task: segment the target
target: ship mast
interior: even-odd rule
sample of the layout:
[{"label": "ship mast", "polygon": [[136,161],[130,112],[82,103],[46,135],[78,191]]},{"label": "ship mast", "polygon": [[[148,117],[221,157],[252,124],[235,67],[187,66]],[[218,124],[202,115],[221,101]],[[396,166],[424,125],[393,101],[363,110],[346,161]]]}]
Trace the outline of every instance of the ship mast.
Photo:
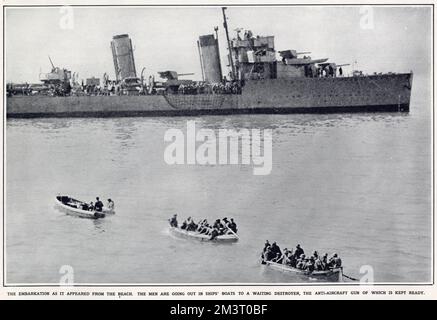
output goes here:
[{"label": "ship mast", "polygon": [[229,56],[229,61],[231,65],[232,73],[231,72],[232,78],[234,81],[236,77],[235,74],[235,67],[233,61],[232,51],[231,42],[230,43],[228,28],[226,15],[225,13],[226,7],[222,7],[223,16],[224,22],[223,24],[225,31],[228,44]]}]

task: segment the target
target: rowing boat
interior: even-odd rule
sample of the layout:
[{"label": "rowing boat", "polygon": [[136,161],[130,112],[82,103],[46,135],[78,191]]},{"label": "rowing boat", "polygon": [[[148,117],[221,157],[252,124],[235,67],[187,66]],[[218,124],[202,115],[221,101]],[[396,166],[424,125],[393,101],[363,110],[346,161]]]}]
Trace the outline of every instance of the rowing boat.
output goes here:
[{"label": "rowing boat", "polygon": [[68,196],[56,196],[56,204],[59,210],[69,215],[75,216],[83,218],[95,219],[104,218],[108,210],[100,212],[93,210],[85,210],[83,209],[85,205],[87,206],[88,204],[84,202],[75,199]]},{"label": "rowing boat", "polygon": [[343,268],[341,267],[327,270],[323,271],[312,271],[312,272],[305,270],[298,269],[290,266],[270,261],[263,261],[267,266],[273,269],[284,272],[294,274],[298,276],[302,276],[316,280],[331,282],[343,282]]},{"label": "rowing boat", "polygon": [[231,234],[220,235],[215,238],[216,239],[210,240],[211,236],[209,235],[201,234],[197,232],[193,231],[187,231],[182,229],[178,227],[170,227],[170,232],[179,237],[195,239],[201,241],[222,242],[233,242],[238,241],[238,236]]}]

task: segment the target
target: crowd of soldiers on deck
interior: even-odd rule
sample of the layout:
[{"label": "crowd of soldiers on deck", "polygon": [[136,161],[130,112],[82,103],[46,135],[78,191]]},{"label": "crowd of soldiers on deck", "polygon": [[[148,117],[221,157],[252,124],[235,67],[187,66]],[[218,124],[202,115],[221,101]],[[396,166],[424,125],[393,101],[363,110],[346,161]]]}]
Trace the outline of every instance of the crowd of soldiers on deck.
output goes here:
[{"label": "crowd of soldiers on deck", "polygon": [[342,77],[343,75],[343,71],[342,67],[337,68],[332,66],[333,65],[320,66],[316,67],[313,63],[312,65],[305,66],[304,69],[305,77],[315,78],[336,77]]},{"label": "crowd of soldiers on deck", "polygon": [[299,269],[311,272],[316,271],[323,271],[336,268],[340,268],[342,265],[342,261],[336,252],[328,260],[328,254],[326,253],[321,257],[316,250],[312,255],[308,257],[305,254],[299,243],[294,250],[285,248],[282,252],[278,245],[274,241],[271,245],[267,239],[262,254],[262,260],[264,265],[268,261],[279,263]]},{"label": "crowd of soldiers on deck", "polygon": [[181,84],[178,88],[178,94],[237,94],[241,94],[241,84],[237,81],[230,82],[209,83],[203,82],[194,82],[191,84]]},{"label": "crowd of soldiers on deck", "polygon": [[[159,94],[163,92],[152,86],[139,83],[127,85],[120,81],[114,81],[108,80],[103,85],[97,84],[71,83],[67,81],[56,84],[41,85],[37,90],[33,90],[32,85],[27,84],[18,86],[8,85],[7,90],[8,96],[17,95],[31,95],[38,94],[52,96],[106,96],[133,95]],[[241,94],[241,86],[239,82],[235,81],[213,83],[199,82],[194,82],[187,84],[180,84],[175,93],[180,94],[194,95],[201,94]]]},{"label": "crowd of soldiers on deck", "polygon": [[[216,219],[213,224],[208,223],[207,219],[200,220],[197,224],[193,218],[189,217],[181,224],[180,229],[188,231],[196,232],[200,234],[204,234],[210,236],[210,240],[214,240],[218,236],[228,234],[236,234],[238,230],[233,218],[229,221],[227,217],[220,219]],[[172,218],[169,219],[170,226],[173,227],[178,228],[177,214],[174,214]]]}]

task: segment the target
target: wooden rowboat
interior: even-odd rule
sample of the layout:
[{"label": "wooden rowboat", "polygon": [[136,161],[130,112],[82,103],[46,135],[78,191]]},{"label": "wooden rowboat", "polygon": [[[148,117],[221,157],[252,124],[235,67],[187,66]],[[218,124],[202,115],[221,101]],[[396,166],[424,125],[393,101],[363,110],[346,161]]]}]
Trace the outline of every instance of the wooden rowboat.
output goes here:
[{"label": "wooden rowboat", "polygon": [[210,240],[211,236],[209,235],[201,234],[197,232],[193,231],[188,231],[181,229],[177,227],[170,227],[170,232],[178,237],[187,238],[193,239],[201,241],[222,242],[233,242],[238,241],[238,236],[231,234],[220,235],[215,238],[214,240]]},{"label": "wooden rowboat", "polygon": [[336,268],[324,271],[317,271],[309,272],[311,271],[302,270],[286,265],[270,261],[265,261],[265,265],[273,269],[284,272],[294,274],[298,276],[302,276],[316,280],[328,282],[343,282],[343,267]]},{"label": "wooden rowboat", "polygon": [[104,218],[107,212],[104,211],[100,212],[92,210],[84,210],[83,208],[86,203],[75,199],[68,196],[56,196],[56,204],[58,209],[66,214],[83,218],[95,219]]}]

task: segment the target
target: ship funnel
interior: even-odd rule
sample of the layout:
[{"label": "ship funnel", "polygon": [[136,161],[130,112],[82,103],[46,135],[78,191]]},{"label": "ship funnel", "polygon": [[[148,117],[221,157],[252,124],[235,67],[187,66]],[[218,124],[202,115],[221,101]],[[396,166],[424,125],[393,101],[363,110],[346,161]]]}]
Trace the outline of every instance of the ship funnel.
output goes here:
[{"label": "ship funnel", "polygon": [[132,42],[127,34],[123,34],[114,36],[111,42],[111,46],[116,77],[116,80],[119,81],[123,80],[127,78],[137,78],[134,59]]},{"label": "ship funnel", "polygon": [[212,34],[204,35],[199,37],[198,43],[202,73],[205,81],[210,83],[219,82],[222,80],[222,75],[220,59],[218,40],[219,39]]}]

